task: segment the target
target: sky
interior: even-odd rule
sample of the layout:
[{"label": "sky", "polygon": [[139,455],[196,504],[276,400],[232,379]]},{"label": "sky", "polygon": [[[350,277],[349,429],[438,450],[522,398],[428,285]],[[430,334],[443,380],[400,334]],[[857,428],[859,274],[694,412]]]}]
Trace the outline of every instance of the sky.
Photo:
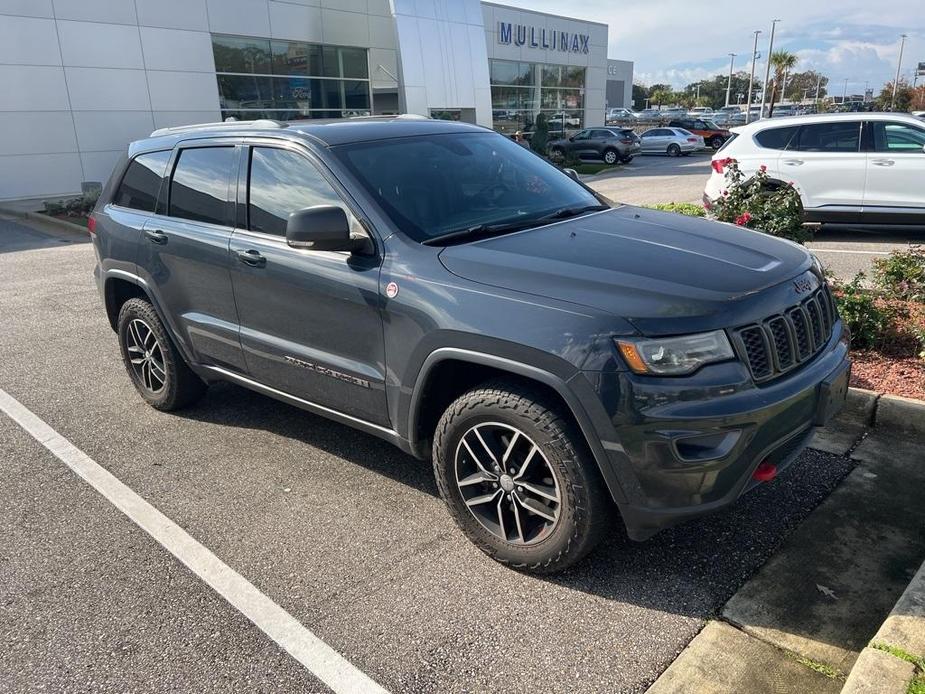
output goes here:
[{"label": "sky", "polygon": [[911,82],[912,70],[918,62],[925,62],[925,0],[777,0],[770,2],[715,0],[703,4],[686,0],[651,0],[642,4],[609,0],[583,0],[574,4],[563,0],[498,0],[504,4],[609,24],[609,57],[634,61],[635,82],[644,84],[667,83],[676,88],[718,74],[728,74],[730,53],[736,53],[735,70],[749,70],[755,30],[760,30],[758,49],[761,54],[755,73],[762,78],[772,19],[782,19],[775,32],[775,49],[785,49],[799,56],[798,71],[816,69],[830,78],[830,93],[840,94],[848,78],[848,94],[863,94],[866,82],[876,92],[895,75],[901,34],[908,33],[903,60],[903,73]]}]

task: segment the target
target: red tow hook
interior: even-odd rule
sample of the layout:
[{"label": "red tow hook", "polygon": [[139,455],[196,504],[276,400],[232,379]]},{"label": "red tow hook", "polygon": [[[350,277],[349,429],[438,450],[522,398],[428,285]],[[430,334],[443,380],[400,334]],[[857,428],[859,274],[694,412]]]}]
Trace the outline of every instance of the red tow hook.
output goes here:
[{"label": "red tow hook", "polygon": [[778,471],[777,466],[767,461],[762,461],[757,467],[753,473],[753,479],[763,482],[767,482],[773,480],[776,476]]}]

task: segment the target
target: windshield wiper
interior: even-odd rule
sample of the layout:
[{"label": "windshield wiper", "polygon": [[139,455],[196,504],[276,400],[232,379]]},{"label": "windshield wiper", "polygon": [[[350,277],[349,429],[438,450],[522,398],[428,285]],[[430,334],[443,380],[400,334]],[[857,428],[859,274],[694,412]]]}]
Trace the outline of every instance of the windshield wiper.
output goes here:
[{"label": "windshield wiper", "polygon": [[535,221],[545,221],[555,219],[563,219],[576,216],[590,212],[610,209],[609,205],[598,204],[596,205],[589,205],[573,207],[567,207],[559,209],[551,213],[535,219]]},{"label": "windshield wiper", "polygon": [[608,205],[587,205],[576,207],[566,207],[545,215],[504,223],[482,224],[472,226],[464,229],[448,232],[422,241],[422,245],[440,245],[458,239],[476,236],[488,236],[494,234],[525,229],[551,220],[568,218],[589,212],[610,209]]}]

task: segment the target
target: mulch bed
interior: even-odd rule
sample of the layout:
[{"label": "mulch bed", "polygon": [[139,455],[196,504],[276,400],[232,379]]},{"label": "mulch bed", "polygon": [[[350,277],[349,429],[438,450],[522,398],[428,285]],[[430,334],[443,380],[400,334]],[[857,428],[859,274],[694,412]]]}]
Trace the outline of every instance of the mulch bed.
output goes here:
[{"label": "mulch bed", "polygon": [[[876,350],[852,350],[853,367],[850,385],[895,395],[925,400],[925,359],[918,357],[917,353],[920,348],[917,341],[909,334],[903,333],[896,335]],[[904,307],[909,316],[903,320],[913,325],[925,327],[925,304],[908,301],[892,301],[887,303]]]},{"label": "mulch bed", "polygon": [[55,215],[48,215],[60,220],[66,221],[76,225],[86,227],[88,220],[88,216],[61,214],[57,214]]}]

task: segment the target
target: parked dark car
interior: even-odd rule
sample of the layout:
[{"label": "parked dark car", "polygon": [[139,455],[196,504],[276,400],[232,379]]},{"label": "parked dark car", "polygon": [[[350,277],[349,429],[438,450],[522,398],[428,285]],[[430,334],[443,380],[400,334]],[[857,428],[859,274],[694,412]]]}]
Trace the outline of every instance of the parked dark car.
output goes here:
[{"label": "parked dark car", "polygon": [[606,127],[598,127],[581,130],[571,137],[553,140],[548,143],[549,157],[555,161],[561,161],[571,155],[583,160],[601,160],[610,165],[620,162],[629,163],[640,150],[640,138],[630,128]]},{"label": "parked dark car", "polygon": [[729,130],[719,126],[711,120],[699,119],[677,119],[670,122],[668,127],[676,127],[683,128],[704,138],[705,143],[715,150],[719,149],[732,134]]},{"label": "parked dark car", "polygon": [[847,338],[820,267],[803,247],[767,235],[706,220],[621,205],[613,207],[587,187],[500,134],[462,123],[397,117],[324,123],[242,122],[160,130],[133,144],[116,167],[89,220],[100,292],[129,377],[142,398],[158,410],[177,410],[196,401],[213,381],[229,381],[389,441],[415,457],[432,460],[438,488],[458,526],[480,549],[501,562],[539,572],[558,571],[584,556],[603,535],[622,533],[611,521],[616,508],[630,538],[641,541],[667,526],[724,507],[786,466],[844,401],[849,371]]}]

